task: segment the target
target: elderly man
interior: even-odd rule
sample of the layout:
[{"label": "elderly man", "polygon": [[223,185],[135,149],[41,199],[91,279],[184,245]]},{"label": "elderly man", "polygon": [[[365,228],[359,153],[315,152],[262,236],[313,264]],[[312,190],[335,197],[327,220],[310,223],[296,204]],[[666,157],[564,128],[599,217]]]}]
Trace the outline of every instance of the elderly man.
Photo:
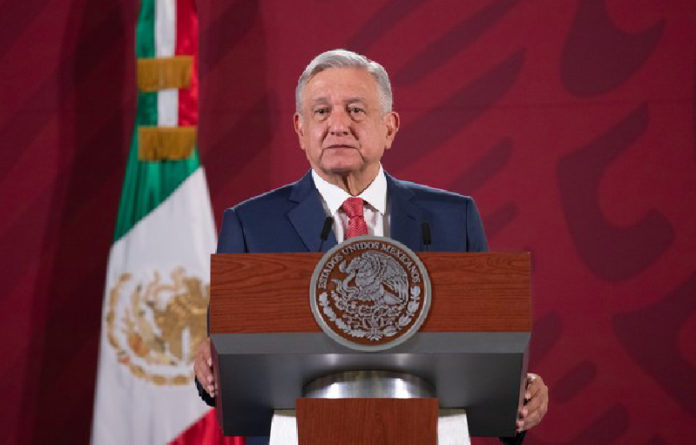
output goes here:
[{"label": "elderly man", "polygon": [[[262,252],[294,252],[326,250],[348,238],[361,235],[386,236],[398,240],[414,250],[422,250],[427,243],[432,251],[486,251],[488,247],[479,214],[472,199],[453,193],[398,180],[385,173],[380,159],[392,145],[399,127],[399,115],[392,110],[392,94],[388,75],[381,65],[353,52],[333,49],[319,55],[306,67],[299,79],[296,91],[295,131],[312,170],[297,182],[258,196],[226,210],[218,242],[218,253]],[[520,412],[516,427],[520,433],[538,424],[547,410],[548,390],[540,377],[530,373],[525,396],[527,402]],[[216,391],[216,383],[213,378],[210,345],[209,340],[201,345],[194,367],[201,396],[211,405]],[[333,231],[325,243],[320,240],[323,225],[328,215],[334,219]],[[431,228],[432,240],[423,240],[423,224]],[[517,438],[505,439],[507,443],[518,443],[523,435],[519,433]]]}]

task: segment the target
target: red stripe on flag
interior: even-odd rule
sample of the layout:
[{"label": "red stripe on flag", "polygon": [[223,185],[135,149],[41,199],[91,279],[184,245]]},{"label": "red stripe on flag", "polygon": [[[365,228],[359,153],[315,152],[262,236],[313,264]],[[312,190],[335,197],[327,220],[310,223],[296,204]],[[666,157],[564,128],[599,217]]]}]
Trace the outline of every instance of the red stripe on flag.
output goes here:
[{"label": "red stripe on flag", "polygon": [[174,445],[201,445],[199,444],[212,445],[216,444],[223,445],[245,445],[245,437],[224,437],[216,418],[215,409],[210,409],[207,414],[200,418],[197,422],[193,424],[174,440],[169,444]]},{"label": "red stripe on flag", "polygon": [[198,22],[197,13],[194,2],[196,0],[177,0],[176,35],[176,42],[175,55],[193,55],[193,59],[190,88],[179,90],[179,119],[178,126],[195,126],[198,122]]}]

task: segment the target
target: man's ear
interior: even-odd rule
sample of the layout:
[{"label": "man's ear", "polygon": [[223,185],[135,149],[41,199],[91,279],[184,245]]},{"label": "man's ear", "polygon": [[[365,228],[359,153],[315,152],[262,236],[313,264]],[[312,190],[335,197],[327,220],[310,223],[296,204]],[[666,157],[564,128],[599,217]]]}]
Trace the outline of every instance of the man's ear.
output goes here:
[{"label": "man's ear", "polygon": [[296,111],[293,116],[293,125],[295,131],[298,136],[300,147],[303,151],[305,149],[303,141],[304,137],[304,128],[302,116]]},{"label": "man's ear", "polygon": [[385,149],[390,149],[392,144],[400,125],[400,118],[397,112],[392,111],[384,115],[384,123],[387,130],[386,134]]}]

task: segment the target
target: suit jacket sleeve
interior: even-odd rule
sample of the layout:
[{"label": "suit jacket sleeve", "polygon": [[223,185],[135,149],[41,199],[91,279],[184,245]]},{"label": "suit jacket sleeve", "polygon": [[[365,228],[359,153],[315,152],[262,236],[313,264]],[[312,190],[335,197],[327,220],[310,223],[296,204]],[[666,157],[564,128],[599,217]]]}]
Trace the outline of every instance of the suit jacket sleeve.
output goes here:
[{"label": "suit jacket sleeve", "polygon": [[[222,225],[220,231],[216,253],[242,253],[246,251],[246,245],[244,240],[243,229],[240,221],[234,209],[230,208],[224,212]],[[196,378],[195,383],[198,393],[201,398],[208,406],[215,406],[215,398],[210,396]]]},{"label": "suit jacket sleeve", "polygon": [[466,217],[467,249],[470,252],[488,252],[488,244],[480,215],[473,199],[467,199]]},{"label": "suit jacket sleeve", "polygon": [[500,442],[505,445],[520,445],[522,444],[526,434],[526,431],[522,431],[524,432],[518,433],[512,437],[499,438]]},{"label": "suit jacket sleeve", "polygon": [[247,251],[244,236],[243,228],[234,208],[229,208],[224,212],[223,219],[218,241],[217,249],[217,253],[243,253]]}]

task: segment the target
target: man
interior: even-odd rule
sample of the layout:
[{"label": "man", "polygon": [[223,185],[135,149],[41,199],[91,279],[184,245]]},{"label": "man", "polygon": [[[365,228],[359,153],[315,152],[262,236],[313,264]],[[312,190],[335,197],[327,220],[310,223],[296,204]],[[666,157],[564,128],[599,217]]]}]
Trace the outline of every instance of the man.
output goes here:
[{"label": "man", "polygon": [[[381,65],[353,52],[333,49],[321,54],[312,60],[300,77],[297,85],[294,127],[311,168],[310,172],[297,182],[258,196],[225,211],[218,244],[218,253],[325,251],[347,238],[360,235],[388,236],[402,242],[413,250],[422,250],[426,241],[432,251],[486,251],[488,247],[479,214],[472,198],[395,179],[384,172],[381,165],[382,155],[391,147],[399,127],[399,115],[392,110],[392,95],[388,75]],[[538,424],[547,411],[548,390],[541,377],[529,373],[525,397],[527,402],[520,412],[517,428],[521,433]],[[213,377],[209,339],[200,346],[194,367],[201,396],[211,405],[217,390]],[[326,242],[321,243],[320,236],[327,215],[334,218],[333,231]],[[432,240],[423,240],[423,223],[430,228]],[[524,434],[519,435],[505,442],[519,444]]]}]

